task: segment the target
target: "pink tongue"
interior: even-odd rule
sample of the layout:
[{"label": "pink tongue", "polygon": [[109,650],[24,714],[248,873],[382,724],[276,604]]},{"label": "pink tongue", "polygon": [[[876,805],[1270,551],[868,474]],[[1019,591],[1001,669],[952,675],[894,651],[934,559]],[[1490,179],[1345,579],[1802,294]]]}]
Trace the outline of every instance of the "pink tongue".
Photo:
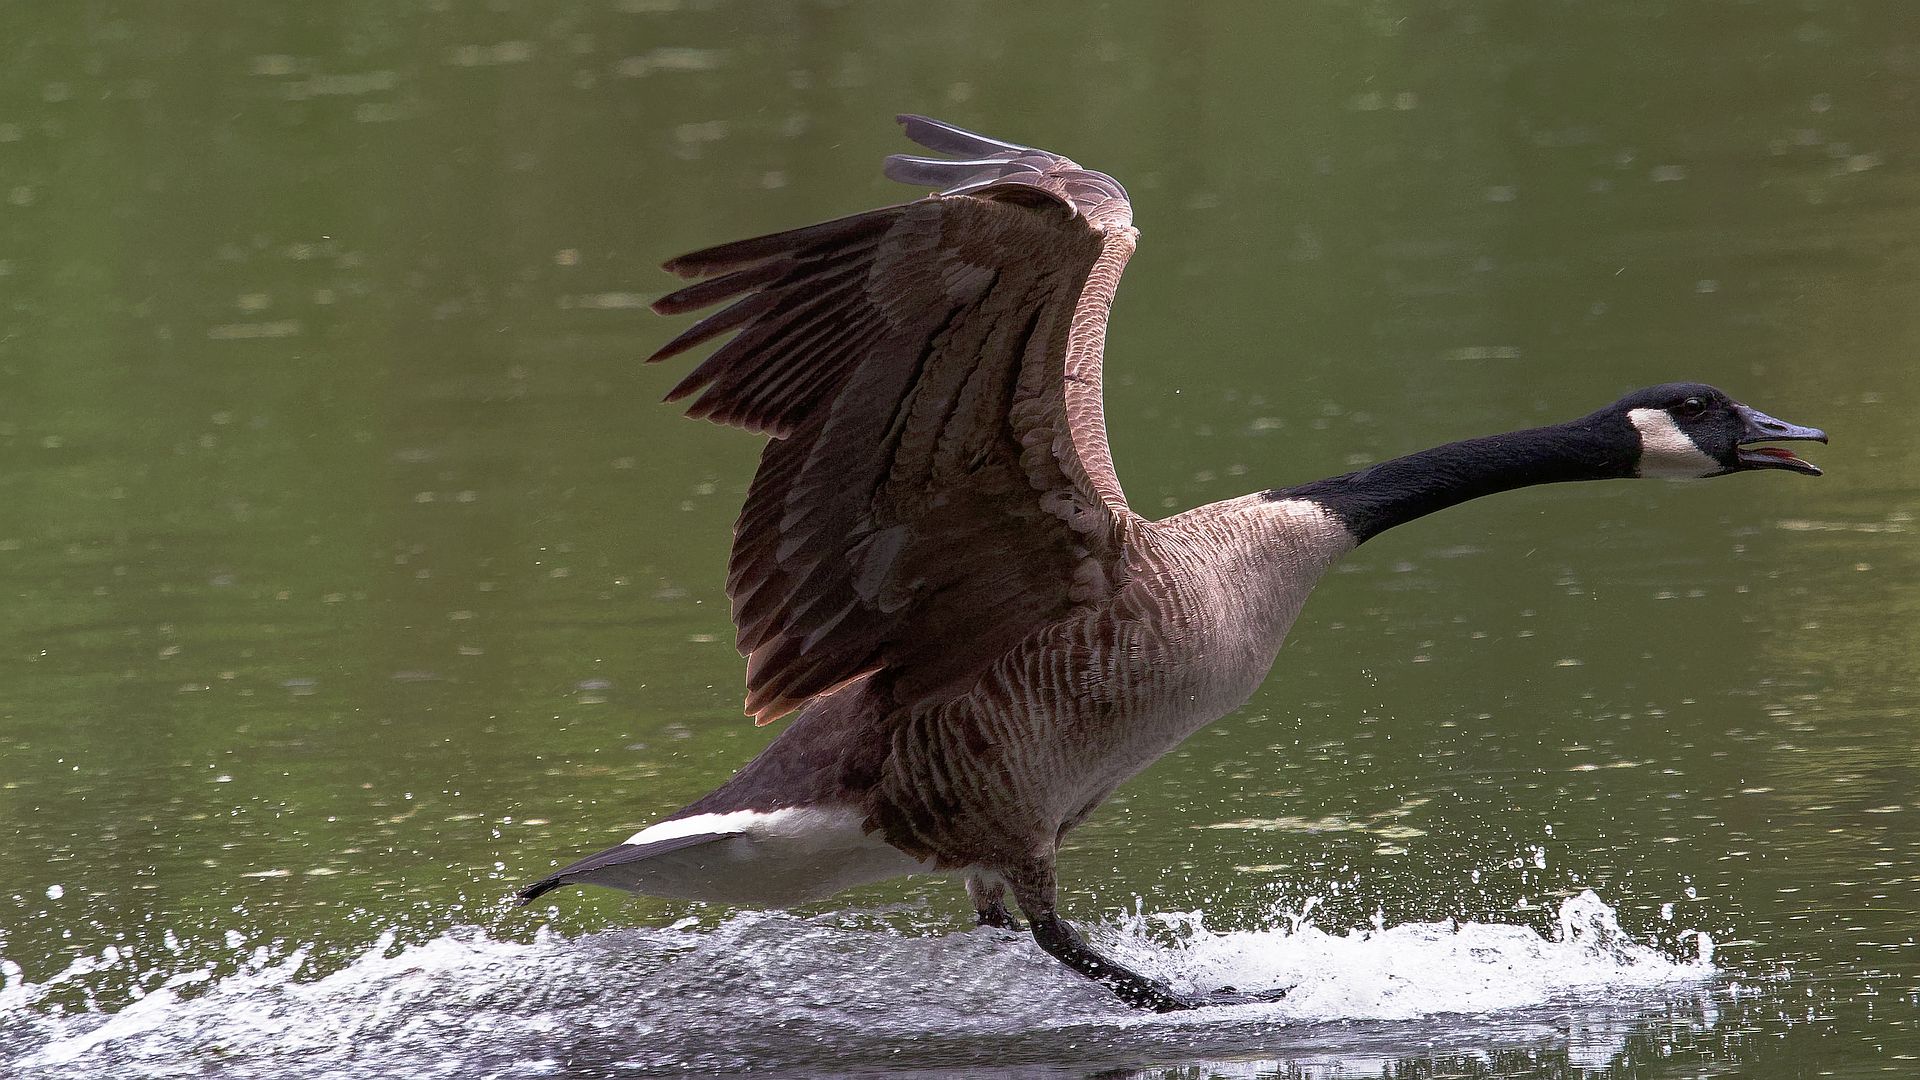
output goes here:
[{"label": "pink tongue", "polygon": [[1785,459],[1790,458],[1794,456],[1790,451],[1776,447],[1754,447],[1753,452],[1768,456]]}]

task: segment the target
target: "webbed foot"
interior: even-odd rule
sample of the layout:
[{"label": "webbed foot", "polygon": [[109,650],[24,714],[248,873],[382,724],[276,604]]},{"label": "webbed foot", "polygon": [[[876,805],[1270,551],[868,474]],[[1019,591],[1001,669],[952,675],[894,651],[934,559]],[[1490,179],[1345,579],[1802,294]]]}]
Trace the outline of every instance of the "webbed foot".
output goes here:
[{"label": "webbed foot", "polygon": [[1231,986],[1211,990],[1202,996],[1201,1005],[1208,1007],[1270,1003],[1283,1000],[1293,987],[1285,987],[1260,991],[1242,992]]}]

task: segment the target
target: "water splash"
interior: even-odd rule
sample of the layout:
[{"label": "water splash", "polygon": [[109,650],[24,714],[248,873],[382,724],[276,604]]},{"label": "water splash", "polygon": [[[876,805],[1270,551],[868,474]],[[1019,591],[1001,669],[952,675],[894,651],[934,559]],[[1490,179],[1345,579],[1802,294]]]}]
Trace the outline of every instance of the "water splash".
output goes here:
[{"label": "water splash", "polygon": [[[1413,923],[1329,935],[1303,918],[1289,931],[1211,931],[1200,912],[1131,918],[1109,939],[1126,959],[1150,967],[1183,989],[1291,987],[1286,998],[1265,1008],[1272,1016],[1299,1021],[1402,1020],[1448,1014],[1482,1014],[1541,1006],[1589,992],[1694,985],[1712,976],[1711,964],[1678,961],[1635,941],[1619,926],[1615,912],[1590,890],[1563,902],[1551,940],[1524,926],[1460,922]],[[1151,943],[1171,933],[1177,952],[1154,949]]]},{"label": "water splash", "polygon": [[1674,960],[1629,939],[1600,898],[1586,892],[1565,902],[1551,940],[1525,927],[1427,922],[1327,934],[1300,912],[1271,930],[1211,931],[1198,913],[1140,914],[1091,930],[1113,951],[1186,989],[1293,987],[1283,1001],[1159,1017],[1134,1013],[1044,955],[1026,937],[992,930],[914,937],[842,917],[739,912],[711,927],[640,928],[512,942],[470,926],[406,947],[387,934],[336,970],[316,973],[303,946],[277,956],[257,947],[223,975],[206,966],[134,979],[153,988],[118,1010],[51,1006],[62,991],[139,959],[127,952],[88,957],[37,983],[0,961],[0,1059],[16,1077],[96,1076],[114,1070],[157,1076],[283,1077],[352,1071],[423,1076],[540,1076],[579,1070],[626,1075],[778,1067],[786,1074],[837,1072],[858,1066],[1007,1066],[1149,1059],[1200,1052],[1245,1058],[1247,1046],[1274,1047],[1277,1032],[1311,1025],[1302,1045],[1325,1057],[1328,1021],[1393,1022],[1348,1049],[1349,1058],[1392,1060],[1396,1044],[1422,1056],[1461,1027],[1458,1014],[1497,1018],[1507,1040],[1558,1042],[1563,1052],[1603,1064],[1625,1044],[1617,1018],[1666,1009],[1676,996],[1697,995],[1714,972],[1708,963]]}]

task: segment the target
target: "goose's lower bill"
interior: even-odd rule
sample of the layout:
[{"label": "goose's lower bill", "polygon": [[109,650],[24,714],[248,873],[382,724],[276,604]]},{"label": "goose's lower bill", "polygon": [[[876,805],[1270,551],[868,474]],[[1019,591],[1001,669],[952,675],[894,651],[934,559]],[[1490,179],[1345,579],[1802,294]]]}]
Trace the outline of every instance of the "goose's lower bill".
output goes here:
[{"label": "goose's lower bill", "polygon": [[1783,447],[1753,445],[1764,442],[1787,441],[1810,441],[1826,443],[1829,436],[1820,429],[1797,425],[1782,421],[1744,405],[1737,405],[1734,409],[1742,424],[1742,430],[1737,441],[1737,458],[1742,467],[1750,469],[1777,468],[1817,476],[1822,474],[1822,469]]}]

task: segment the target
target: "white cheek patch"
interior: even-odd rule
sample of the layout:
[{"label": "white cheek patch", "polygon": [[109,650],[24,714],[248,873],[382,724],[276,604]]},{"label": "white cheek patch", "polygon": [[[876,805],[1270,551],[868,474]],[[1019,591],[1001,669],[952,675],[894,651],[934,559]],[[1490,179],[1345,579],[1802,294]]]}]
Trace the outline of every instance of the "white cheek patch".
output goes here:
[{"label": "white cheek patch", "polygon": [[1717,475],[1727,470],[1725,466],[1704,452],[1674,422],[1670,414],[1664,409],[1642,408],[1628,411],[1628,418],[1639,434],[1641,449],[1637,470],[1638,476],[1680,479],[1700,478]]}]

